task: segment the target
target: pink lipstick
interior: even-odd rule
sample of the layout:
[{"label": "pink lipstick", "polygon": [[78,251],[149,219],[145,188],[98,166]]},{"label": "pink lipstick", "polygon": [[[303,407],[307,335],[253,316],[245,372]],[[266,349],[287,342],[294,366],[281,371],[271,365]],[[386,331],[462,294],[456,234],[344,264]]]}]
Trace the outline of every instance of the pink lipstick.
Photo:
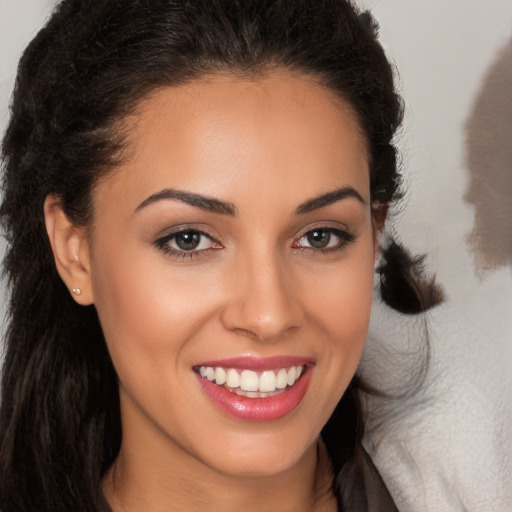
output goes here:
[{"label": "pink lipstick", "polygon": [[205,361],[194,367],[199,382],[203,390],[212,402],[224,412],[239,419],[253,421],[268,421],[282,418],[291,412],[300,404],[308,389],[314,369],[314,362],[311,358],[288,356],[280,356],[269,358],[244,357],[210,361]]}]

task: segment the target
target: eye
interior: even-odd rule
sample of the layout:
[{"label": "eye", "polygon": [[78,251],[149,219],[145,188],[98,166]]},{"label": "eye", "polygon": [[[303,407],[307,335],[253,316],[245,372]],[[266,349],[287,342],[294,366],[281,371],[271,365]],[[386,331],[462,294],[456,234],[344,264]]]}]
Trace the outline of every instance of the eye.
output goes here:
[{"label": "eye", "polygon": [[318,230],[313,230],[309,232],[305,235],[305,238],[310,245],[314,248],[318,249],[322,249],[328,247],[331,242],[331,232],[325,229],[320,229]]},{"label": "eye", "polygon": [[155,245],[166,253],[172,256],[189,257],[194,257],[199,255],[199,253],[204,253],[212,249],[218,249],[222,247],[208,235],[200,230],[188,229],[184,229],[164,236],[155,241]]},{"label": "eye", "polygon": [[198,250],[207,248],[208,242],[209,239],[203,234],[199,232],[195,231],[183,231],[174,235],[168,242],[170,246],[176,249],[185,251]]},{"label": "eye", "polygon": [[355,236],[347,231],[341,230],[336,228],[324,227],[320,227],[307,231],[298,241],[293,244],[294,248],[315,250],[325,252],[341,249],[351,242],[355,241]]}]

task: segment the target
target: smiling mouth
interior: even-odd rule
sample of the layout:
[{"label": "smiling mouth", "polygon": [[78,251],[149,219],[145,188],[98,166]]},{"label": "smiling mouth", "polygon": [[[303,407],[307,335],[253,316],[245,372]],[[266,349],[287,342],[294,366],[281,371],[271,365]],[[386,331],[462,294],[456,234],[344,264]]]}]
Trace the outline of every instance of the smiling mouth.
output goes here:
[{"label": "smiling mouth", "polygon": [[266,370],[259,372],[247,369],[240,370],[233,368],[202,366],[194,368],[201,376],[214,384],[240,396],[251,398],[263,398],[272,397],[281,394],[289,388],[293,387],[300,378],[307,365],[298,365],[289,367],[270,370]]}]

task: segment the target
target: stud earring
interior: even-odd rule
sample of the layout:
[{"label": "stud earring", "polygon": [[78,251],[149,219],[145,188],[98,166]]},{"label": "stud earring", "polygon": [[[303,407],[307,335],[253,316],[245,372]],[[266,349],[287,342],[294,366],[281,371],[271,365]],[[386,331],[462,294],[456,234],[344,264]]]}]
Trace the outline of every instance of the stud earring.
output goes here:
[{"label": "stud earring", "polygon": [[75,295],[81,295],[81,289],[79,288],[73,288],[72,291]]}]

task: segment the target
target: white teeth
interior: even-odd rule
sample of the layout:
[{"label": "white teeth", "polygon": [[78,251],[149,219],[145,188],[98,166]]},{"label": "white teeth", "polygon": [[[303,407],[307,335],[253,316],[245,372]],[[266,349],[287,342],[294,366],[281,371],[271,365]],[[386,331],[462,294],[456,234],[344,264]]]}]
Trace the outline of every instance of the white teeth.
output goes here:
[{"label": "white teeth", "polygon": [[259,380],[258,375],[256,372],[249,370],[243,370],[240,377],[240,388],[244,391],[254,391],[252,392],[258,391],[258,382]]},{"label": "white teeth", "polygon": [[217,367],[215,371],[215,380],[218,385],[223,385],[226,381],[226,372],[223,368],[219,367]]},{"label": "white teeth", "polygon": [[288,384],[288,375],[286,370],[284,369],[280,369],[277,375],[276,382],[276,388],[280,389],[284,389]]},{"label": "white teeth", "polygon": [[232,390],[231,391],[240,396],[245,396],[251,398],[266,398],[278,395],[278,394],[282,393],[282,390],[278,390],[271,392],[253,392],[243,391],[239,388],[236,388]]},{"label": "white teeth", "polygon": [[276,387],[276,374],[272,371],[264,371],[259,379],[259,392],[270,392],[275,391]]},{"label": "white teeth", "polygon": [[284,368],[273,370],[266,370],[259,374],[252,370],[244,370],[240,371],[232,368],[227,369],[220,367],[209,367],[201,366],[198,371],[202,377],[220,386],[225,385],[226,387],[240,395],[255,398],[273,396],[279,393],[288,386],[293,386],[302,374],[304,366],[293,366],[288,369]]},{"label": "white teeth", "polygon": [[226,385],[231,388],[235,388],[240,387],[240,376],[236,370],[234,369],[228,369],[226,375]]},{"label": "white teeth", "polygon": [[213,368],[209,367],[207,367],[206,372],[206,378],[211,381],[215,380],[216,378],[215,370]]},{"label": "white teeth", "polygon": [[297,372],[295,367],[291,367],[288,372],[288,384],[289,386],[293,385],[296,379],[296,376]]}]

